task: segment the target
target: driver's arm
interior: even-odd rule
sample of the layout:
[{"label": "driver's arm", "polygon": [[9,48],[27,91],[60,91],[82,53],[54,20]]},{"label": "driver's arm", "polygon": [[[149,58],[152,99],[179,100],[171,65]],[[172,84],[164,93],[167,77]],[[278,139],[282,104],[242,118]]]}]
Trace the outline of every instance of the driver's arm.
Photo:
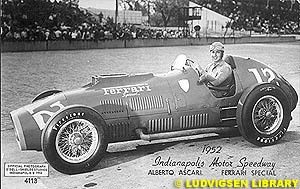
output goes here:
[{"label": "driver's arm", "polygon": [[201,75],[200,80],[206,80],[210,82],[212,82],[216,80],[218,78],[215,78],[215,77],[211,75],[206,72],[205,72]]},{"label": "driver's arm", "polygon": [[210,64],[206,66],[204,71],[202,68],[200,75],[199,73],[199,80],[200,82],[205,81],[207,81],[212,82],[216,80],[217,79],[213,76],[207,73],[209,72],[207,72],[208,68],[212,65]]},{"label": "driver's arm", "polygon": [[203,73],[204,75],[205,70],[201,68],[201,66],[197,63],[193,63],[195,64],[190,64],[190,65],[193,69],[197,71],[199,78]]},{"label": "driver's arm", "polygon": [[214,85],[213,83],[217,80],[216,78],[204,71],[200,76],[199,81],[200,82],[208,81],[209,82]]},{"label": "driver's arm", "polygon": [[200,81],[206,80],[207,81],[211,83],[212,85],[217,86],[219,85],[229,77],[231,73],[231,71],[230,67],[225,67],[221,69],[216,76],[217,77],[215,77],[211,75],[206,72],[200,77]]}]

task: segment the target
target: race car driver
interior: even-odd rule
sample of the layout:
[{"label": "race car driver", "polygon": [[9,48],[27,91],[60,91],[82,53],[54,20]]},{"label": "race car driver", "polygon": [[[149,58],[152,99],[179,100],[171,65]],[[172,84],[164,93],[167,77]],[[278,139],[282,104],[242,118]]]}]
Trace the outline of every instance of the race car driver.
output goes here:
[{"label": "race car driver", "polygon": [[230,65],[226,63],[223,59],[224,53],[224,45],[220,42],[215,42],[210,45],[210,53],[212,62],[206,66],[206,67],[202,72],[200,77],[200,81],[208,81],[211,85],[215,86],[226,85],[226,80],[231,77],[232,71]]},{"label": "race car driver", "polygon": [[226,96],[229,90],[232,83],[233,78],[232,77],[232,70],[230,65],[228,64],[223,60],[225,46],[220,42],[215,42],[210,45],[210,47],[211,63],[207,65],[205,69],[204,70],[200,68],[198,71],[199,73],[199,82],[202,82],[206,84],[212,91],[215,96],[220,97]]}]

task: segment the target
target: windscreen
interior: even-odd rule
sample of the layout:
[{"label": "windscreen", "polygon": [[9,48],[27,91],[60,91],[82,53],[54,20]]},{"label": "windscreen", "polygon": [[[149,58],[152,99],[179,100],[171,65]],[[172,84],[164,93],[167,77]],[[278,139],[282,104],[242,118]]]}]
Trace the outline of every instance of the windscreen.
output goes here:
[{"label": "windscreen", "polygon": [[188,66],[186,65],[187,59],[186,55],[182,54],[180,55],[178,55],[174,61],[171,66],[171,70],[182,70],[182,71],[186,70]]}]

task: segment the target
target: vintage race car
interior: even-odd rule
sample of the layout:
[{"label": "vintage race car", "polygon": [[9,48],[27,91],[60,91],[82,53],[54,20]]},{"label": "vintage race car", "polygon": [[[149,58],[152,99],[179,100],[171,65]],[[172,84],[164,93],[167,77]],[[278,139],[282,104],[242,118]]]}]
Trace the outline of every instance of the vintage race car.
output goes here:
[{"label": "vintage race car", "polygon": [[[218,133],[225,132],[237,127],[244,138],[255,145],[262,146],[274,144],[283,137],[287,130],[291,119],[291,112],[295,109],[298,99],[296,92],[292,86],[279,74],[264,64],[252,59],[232,56],[227,56],[225,60],[232,68],[233,72],[230,87],[226,89],[210,86],[199,82],[199,76],[195,69],[195,63],[184,55],[179,55],[172,64],[171,71],[160,75],[153,75],[152,73],[131,75],[121,74],[93,76],[90,83],[78,89],[69,91],[52,90],[44,92],[36,96],[30,104],[11,112],[11,117],[15,128],[18,144],[22,150],[42,150],[47,161],[57,170],[63,173],[72,174],[89,171],[98,164],[105,153],[108,143],[142,139],[148,141],[167,138],[192,135],[210,132]],[[217,95],[220,91],[222,96]]]}]

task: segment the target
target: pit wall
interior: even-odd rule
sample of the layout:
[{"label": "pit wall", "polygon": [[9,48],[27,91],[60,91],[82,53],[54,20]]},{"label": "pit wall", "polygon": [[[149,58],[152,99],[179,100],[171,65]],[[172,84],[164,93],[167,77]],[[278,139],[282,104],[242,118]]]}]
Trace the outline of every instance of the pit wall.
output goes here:
[{"label": "pit wall", "polygon": [[1,52],[12,52],[35,51],[43,51],[66,50],[72,50],[95,49],[100,49],[123,48],[148,47],[176,46],[202,45],[206,45],[210,44],[215,41],[219,41],[228,44],[256,43],[269,43],[288,42],[292,42],[296,41],[296,36],[286,36],[272,37],[260,36],[258,37],[242,37],[228,38],[212,37],[197,39],[192,38],[190,39],[186,38],[182,39],[145,39],[123,40],[117,40],[95,41],[37,41],[26,41],[17,42],[1,41]]}]

